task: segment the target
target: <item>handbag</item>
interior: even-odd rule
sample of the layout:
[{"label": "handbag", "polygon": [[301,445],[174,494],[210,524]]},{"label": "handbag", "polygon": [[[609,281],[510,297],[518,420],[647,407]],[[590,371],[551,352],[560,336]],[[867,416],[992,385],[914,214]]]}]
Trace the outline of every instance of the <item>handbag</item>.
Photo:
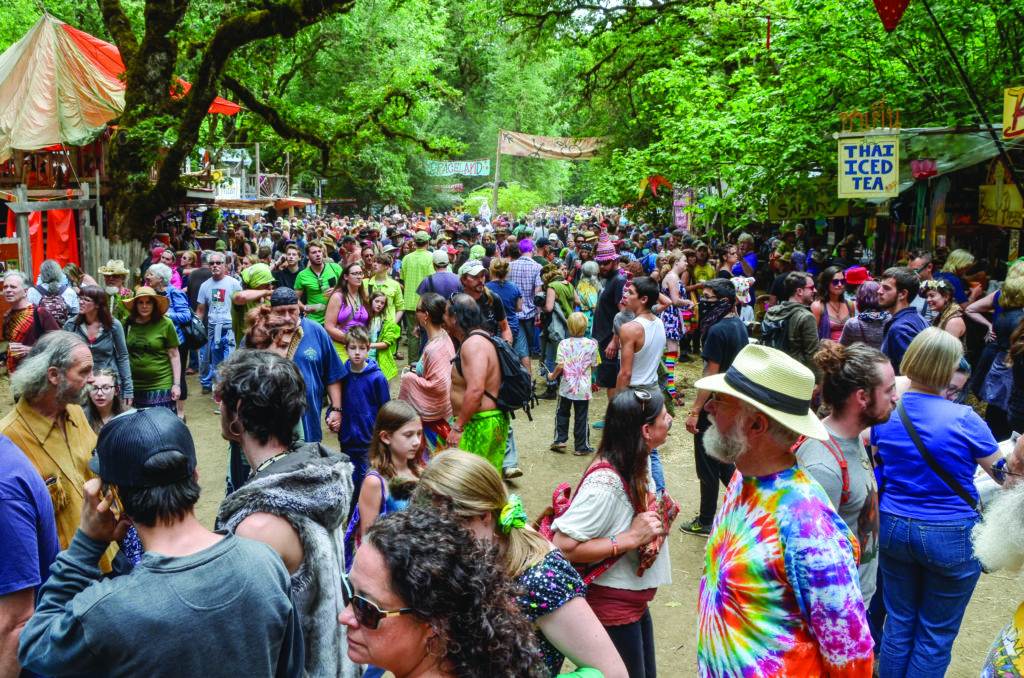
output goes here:
[{"label": "handbag", "polygon": [[638,549],[639,557],[639,565],[635,575],[639,577],[643,576],[644,572],[653,565],[667,537],[671,532],[671,525],[680,512],[680,505],[672,499],[665,490],[657,495],[649,492],[648,510],[657,513],[662,523],[664,533]]},{"label": "handbag", "polygon": [[208,341],[207,329],[205,323],[196,315],[194,311],[190,311],[190,320],[181,327],[184,340],[184,347],[188,350],[195,350],[205,346]]},{"label": "handbag", "polygon": [[924,445],[917,431],[906,412],[902,400],[898,402],[896,408],[905,429],[929,468],[962,500],[976,512],[980,514],[978,503],[976,499],[968,493],[966,489],[956,480],[948,470],[941,465]]}]

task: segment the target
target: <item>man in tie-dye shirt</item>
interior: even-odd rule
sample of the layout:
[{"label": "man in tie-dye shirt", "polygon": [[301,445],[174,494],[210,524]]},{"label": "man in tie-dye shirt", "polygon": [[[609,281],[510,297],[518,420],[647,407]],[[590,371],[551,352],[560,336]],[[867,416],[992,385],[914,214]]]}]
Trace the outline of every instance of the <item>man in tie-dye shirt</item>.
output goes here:
[{"label": "man in tie-dye shirt", "polygon": [[810,370],[778,350],[751,344],[739,354],[727,372],[699,380],[695,386],[713,393],[706,406],[713,423],[704,436],[707,453],[723,462],[735,464],[737,470],[713,524],[706,552],[705,572],[700,585],[697,657],[700,676],[871,676],[873,647],[859,585],[857,541],[830,503],[823,489],[797,465],[793,447],[799,435],[823,440],[828,434],[809,408],[815,381]]}]

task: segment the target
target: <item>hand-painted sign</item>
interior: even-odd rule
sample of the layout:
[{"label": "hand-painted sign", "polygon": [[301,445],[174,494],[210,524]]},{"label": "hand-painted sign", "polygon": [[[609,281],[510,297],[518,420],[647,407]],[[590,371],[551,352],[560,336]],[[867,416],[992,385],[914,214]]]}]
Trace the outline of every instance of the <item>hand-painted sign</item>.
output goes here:
[{"label": "hand-painted sign", "polygon": [[466,161],[426,161],[426,171],[429,176],[439,177],[459,175],[466,176],[489,176],[491,172],[489,158],[484,160]]},{"label": "hand-painted sign", "polygon": [[673,189],[673,211],[674,227],[687,233],[690,229],[690,220],[691,216],[688,207],[693,203],[693,193],[692,189],[685,188],[678,186]]},{"label": "hand-painted sign", "polygon": [[1006,140],[1024,135],[1024,87],[1012,87],[1004,90],[1003,123],[1003,136]]},{"label": "hand-painted sign", "polygon": [[869,136],[865,137],[841,138],[838,143],[838,198],[873,198],[896,197],[899,191],[899,138],[895,136]]},{"label": "hand-painted sign", "polygon": [[461,193],[464,189],[464,183],[455,183],[453,184],[445,184],[433,185],[432,187],[434,191],[442,193]]},{"label": "hand-painted sign", "polygon": [[499,150],[500,154],[534,158],[580,160],[585,159],[591,159],[597,156],[600,149],[604,144],[604,139],[596,137],[552,137],[532,135],[502,130],[499,134]]}]

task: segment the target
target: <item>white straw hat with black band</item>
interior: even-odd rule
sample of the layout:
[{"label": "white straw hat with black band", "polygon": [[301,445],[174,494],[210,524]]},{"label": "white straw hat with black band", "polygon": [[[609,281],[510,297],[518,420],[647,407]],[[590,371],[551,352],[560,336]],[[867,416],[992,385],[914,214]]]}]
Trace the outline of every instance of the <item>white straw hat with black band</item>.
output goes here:
[{"label": "white straw hat with black band", "polygon": [[815,380],[812,371],[782,351],[757,344],[748,344],[736,357],[729,369],[725,372],[702,378],[694,384],[694,388],[727,394],[745,402],[796,433],[820,440],[828,439],[828,431],[811,409]]}]

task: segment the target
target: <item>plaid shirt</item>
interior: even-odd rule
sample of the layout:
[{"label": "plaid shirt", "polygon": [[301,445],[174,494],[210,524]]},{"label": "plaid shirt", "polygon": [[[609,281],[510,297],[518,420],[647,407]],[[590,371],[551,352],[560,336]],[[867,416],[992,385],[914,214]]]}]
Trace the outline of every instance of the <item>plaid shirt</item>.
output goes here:
[{"label": "plaid shirt", "polygon": [[521,292],[523,301],[522,310],[516,313],[519,319],[530,319],[535,316],[536,310],[534,303],[534,297],[536,290],[540,289],[542,285],[540,274],[542,267],[529,257],[524,255],[510,263],[507,279],[515,285]]}]

